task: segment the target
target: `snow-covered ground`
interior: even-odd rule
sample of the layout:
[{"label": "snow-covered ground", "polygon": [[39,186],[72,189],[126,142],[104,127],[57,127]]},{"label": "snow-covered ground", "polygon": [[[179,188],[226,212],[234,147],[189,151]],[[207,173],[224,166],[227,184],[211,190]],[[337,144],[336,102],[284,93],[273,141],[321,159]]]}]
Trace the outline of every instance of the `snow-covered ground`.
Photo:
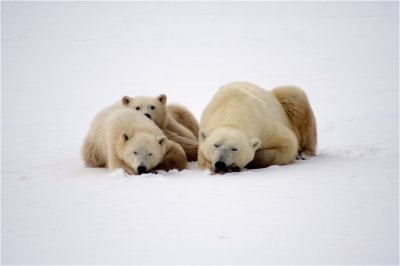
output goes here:
[{"label": "snow-covered ground", "polygon": [[[1,65],[2,69],[1,164],[2,191],[1,248],[2,264],[399,264],[399,109],[399,6],[398,2],[161,2],[1,2]],[[317,119],[319,138],[318,157],[288,165],[222,175],[212,175],[196,169],[195,162],[185,171],[128,177],[102,169],[85,169],[80,157],[80,147],[95,112],[124,96],[168,94],[168,101],[186,104],[200,120],[201,111],[219,86],[234,80],[251,81],[265,88],[293,83],[306,89]]]}]

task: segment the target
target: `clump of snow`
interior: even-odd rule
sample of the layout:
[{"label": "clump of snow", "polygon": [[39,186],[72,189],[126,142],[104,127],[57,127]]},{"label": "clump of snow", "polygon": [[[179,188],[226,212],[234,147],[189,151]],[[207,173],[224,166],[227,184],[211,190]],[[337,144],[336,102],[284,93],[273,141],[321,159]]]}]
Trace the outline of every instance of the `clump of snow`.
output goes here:
[{"label": "clump of snow", "polygon": [[121,168],[117,168],[116,170],[111,173],[110,174],[111,177],[116,178],[125,178],[129,176],[129,175],[125,170]]},{"label": "clump of snow", "polygon": [[205,169],[202,171],[203,175],[212,175],[212,174],[210,169]]},{"label": "clump of snow", "polygon": [[180,172],[176,169],[171,169],[173,170],[165,171],[161,170],[157,170],[157,174],[158,174],[162,176],[169,176],[178,174]]}]

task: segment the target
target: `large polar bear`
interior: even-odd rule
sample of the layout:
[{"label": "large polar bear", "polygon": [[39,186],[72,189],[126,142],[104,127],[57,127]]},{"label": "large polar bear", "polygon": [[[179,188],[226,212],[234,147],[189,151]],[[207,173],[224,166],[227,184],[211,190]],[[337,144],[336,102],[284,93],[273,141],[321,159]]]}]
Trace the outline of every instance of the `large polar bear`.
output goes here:
[{"label": "large polar bear", "polygon": [[[168,138],[180,144],[185,151],[188,161],[193,161],[197,159],[198,137],[199,126],[197,121],[191,112],[181,105],[174,104],[166,105],[167,97],[164,93],[156,97],[141,96],[133,97],[125,96],[121,99],[123,105],[134,109],[151,119],[160,127]],[[118,106],[122,103],[118,103],[116,105]]]},{"label": "large polar bear", "polygon": [[181,170],[185,168],[187,163],[185,154],[181,146],[170,140],[168,140],[161,130],[150,120],[135,110],[128,108],[116,108],[114,105],[103,110],[94,118],[87,136],[86,137],[82,149],[82,156],[87,167],[107,167],[112,171],[118,168],[122,168],[130,174],[140,174],[153,171],[158,168],[164,170],[177,169]]},{"label": "large polar bear", "polygon": [[200,130],[198,159],[199,167],[209,169],[213,172],[220,172],[239,171],[245,168],[260,168],[272,165],[288,164],[295,160],[297,156],[310,156],[315,155],[317,141],[316,126],[314,115],[305,93],[299,88],[292,86],[277,87],[270,92],[248,82],[233,82],[221,87],[203,111],[200,123]]}]

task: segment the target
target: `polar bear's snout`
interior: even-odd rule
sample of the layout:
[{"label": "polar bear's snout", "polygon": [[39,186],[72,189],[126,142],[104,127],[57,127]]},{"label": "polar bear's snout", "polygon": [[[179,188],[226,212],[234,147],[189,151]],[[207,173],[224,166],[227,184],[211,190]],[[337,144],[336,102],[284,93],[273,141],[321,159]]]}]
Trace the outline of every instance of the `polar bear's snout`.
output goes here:
[{"label": "polar bear's snout", "polygon": [[137,171],[139,175],[142,174],[146,173],[147,172],[147,168],[144,166],[142,165],[138,167],[137,170]]},{"label": "polar bear's snout", "polygon": [[222,148],[222,144],[217,146],[219,147],[217,148],[216,149],[215,158],[213,161],[213,167],[215,172],[219,173],[223,172],[227,172],[229,166],[229,162],[228,157],[230,157],[228,153],[226,148]]},{"label": "polar bear's snout", "polygon": [[226,166],[225,162],[221,161],[217,161],[214,166],[214,167],[217,173],[218,172],[225,172],[227,168],[227,164]]},{"label": "polar bear's snout", "polygon": [[215,173],[222,173],[236,172],[240,172],[241,170],[242,169],[238,166],[234,164],[228,166],[225,162],[221,161],[217,161],[214,165],[214,169]]},{"label": "polar bear's snout", "polygon": [[152,119],[150,114],[146,113],[144,115],[148,117],[150,119]]}]

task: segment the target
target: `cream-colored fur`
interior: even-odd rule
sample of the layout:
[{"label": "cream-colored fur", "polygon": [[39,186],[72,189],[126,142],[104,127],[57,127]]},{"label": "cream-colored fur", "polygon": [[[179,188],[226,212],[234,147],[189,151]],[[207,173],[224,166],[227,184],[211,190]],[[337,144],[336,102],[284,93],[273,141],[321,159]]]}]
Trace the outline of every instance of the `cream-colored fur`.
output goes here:
[{"label": "cream-colored fur", "polygon": [[165,133],[168,138],[178,143],[182,146],[185,151],[188,161],[193,161],[197,160],[198,146],[198,138],[199,126],[198,122],[191,112],[182,105],[172,104],[167,105],[168,110],[171,115],[176,121],[176,122],[185,127],[192,132],[195,138],[191,137],[190,138],[180,135],[172,129],[170,130],[165,130]]},{"label": "cream-colored fur", "polygon": [[197,159],[198,137],[198,123],[188,109],[180,105],[166,105],[167,95],[162,94],[157,97],[133,97],[123,96],[122,101],[123,105],[137,110],[151,119],[161,128],[167,137],[181,145],[185,152],[188,161],[193,161]]},{"label": "cream-colored fur", "polygon": [[127,108],[122,105],[115,104],[106,108],[96,115],[91,125],[89,132],[84,141],[82,149],[82,156],[86,166],[93,167],[107,167],[112,171],[118,168],[122,168],[130,174],[138,174],[142,168],[147,172],[157,169],[168,170],[175,168],[182,171],[186,166],[186,157],[181,147],[172,141],[167,139],[161,130],[150,120],[135,110]]},{"label": "cream-colored fur", "polygon": [[298,139],[299,143],[299,155],[312,156],[316,155],[317,138],[317,134],[315,117],[306,94],[302,89],[295,86],[282,86],[274,88],[272,91],[285,110],[291,123],[292,128]]},{"label": "cream-colored fur", "polygon": [[193,134],[197,138],[199,131],[199,124],[197,120],[191,112],[185,107],[181,105],[177,104],[171,104],[167,105],[168,110],[173,117],[177,122],[185,127],[190,130]]},{"label": "cream-colored fur", "polygon": [[187,164],[187,159],[184,151],[181,145],[171,140],[168,140],[166,144],[166,154],[165,152],[164,158],[161,162],[159,166],[159,169],[167,171],[170,170],[175,169],[182,170],[186,168]]},{"label": "cream-colored fur", "polygon": [[[203,112],[201,117],[198,159],[200,168],[208,168],[212,171],[236,171],[245,168],[259,168],[277,164],[290,164],[301,150],[295,131],[301,132],[292,121],[292,116],[288,116],[285,109],[274,94],[261,88],[254,84],[246,82],[233,82],[221,87],[211,100]],[[289,110],[296,110],[310,109],[308,102],[300,101],[289,102],[297,107]]]}]

